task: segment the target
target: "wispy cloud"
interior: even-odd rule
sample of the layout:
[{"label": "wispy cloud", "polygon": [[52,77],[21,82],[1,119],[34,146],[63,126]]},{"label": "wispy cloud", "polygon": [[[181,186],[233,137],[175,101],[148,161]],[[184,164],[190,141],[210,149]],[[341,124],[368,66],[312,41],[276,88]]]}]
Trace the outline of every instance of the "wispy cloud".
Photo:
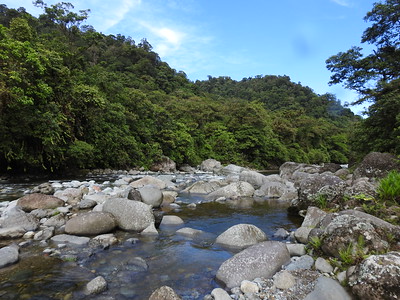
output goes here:
[{"label": "wispy cloud", "polygon": [[331,0],[331,2],[333,2],[339,5],[347,7],[351,6],[351,4],[349,0]]}]

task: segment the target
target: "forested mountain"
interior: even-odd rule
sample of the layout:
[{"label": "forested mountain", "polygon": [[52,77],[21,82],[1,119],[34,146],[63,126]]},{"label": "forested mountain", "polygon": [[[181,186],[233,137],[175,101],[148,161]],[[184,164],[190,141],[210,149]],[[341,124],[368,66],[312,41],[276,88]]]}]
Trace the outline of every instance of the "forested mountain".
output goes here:
[{"label": "forested mountain", "polygon": [[235,163],[261,168],[268,168],[289,160],[304,162],[346,162],[349,154],[348,137],[349,129],[360,119],[343,107],[333,94],[317,95],[310,88],[291,82],[288,76],[258,76],[237,81],[224,77],[192,82],[181,72],[174,70],[155,53],[145,38],[138,43],[131,38],[120,35],[103,35],[90,26],[81,26],[89,11],[74,12],[72,4],[64,3],[48,6],[41,1],[35,1],[45,12],[36,19],[22,8],[15,9],[0,5],[0,171],[12,171],[16,172],[38,170],[54,171],[77,168],[113,168],[148,167],[163,156],[168,156],[179,164],[196,165],[204,159],[212,157],[225,163]]}]

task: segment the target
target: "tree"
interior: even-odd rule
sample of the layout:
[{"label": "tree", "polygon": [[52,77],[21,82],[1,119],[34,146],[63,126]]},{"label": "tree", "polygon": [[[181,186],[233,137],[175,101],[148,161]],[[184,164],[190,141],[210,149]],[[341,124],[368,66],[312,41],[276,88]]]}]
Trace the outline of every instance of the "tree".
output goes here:
[{"label": "tree", "polygon": [[399,129],[400,111],[399,97],[400,91],[400,0],[388,0],[374,4],[373,9],[367,13],[364,19],[372,23],[363,33],[361,42],[370,44],[376,47],[371,54],[364,56],[360,47],[353,47],[346,52],[341,52],[331,57],[326,61],[328,69],[334,73],[331,77],[330,84],[343,84],[346,88],[354,90],[359,93],[360,98],[351,104],[359,104],[370,100],[372,104],[367,111],[368,118],[362,122],[359,137],[365,139],[368,143],[355,142],[363,147],[356,147],[358,151],[367,152],[372,150],[399,153],[399,147],[395,145],[399,138],[398,133]]}]

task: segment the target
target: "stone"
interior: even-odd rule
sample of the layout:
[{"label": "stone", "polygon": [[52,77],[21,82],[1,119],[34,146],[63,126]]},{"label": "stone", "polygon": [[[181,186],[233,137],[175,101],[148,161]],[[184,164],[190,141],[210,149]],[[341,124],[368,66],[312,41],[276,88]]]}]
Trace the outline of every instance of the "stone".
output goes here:
[{"label": "stone", "polygon": [[18,246],[14,245],[10,246],[7,246],[0,249],[0,268],[3,268],[12,264],[16,263],[19,259],[19,250]]},{"label": "stone", "polygon": [[221,169],[220,172],[225,175],[238,175],[243,171],[246,169],[242,167],[234,164],[229,164]]},{"label": "stone", "polygon": [[252,280],[259,277],[270,278],[286,264],[290,261],[290,256],[285,244],[275,241],[267,241],[252,246],[238,253],[223,263],[218,270],[216,276],[217,279],[225,284],[229,289],[239,285],[244,280]]},{"label": "stone", "polygon": [[138,190],[141,196],[142,202],[152,206],[152,207],[159,208],[163,200],[163,195],[160,189],[152,186],[145,186],[138,189]]},{"label": "stone", "polygon": [[204,234],[204,231],[191,228],[188,227],[184,227],[176,231],[176,234],[182,235],[183,236],[192,238],[199,235]]},{"label": "stone", "polygon": [[59,228],[65,225],[66,221],[65,216],[64,218],[63,214],[58,214],[54,216],[53,216],[46,220],[43,224],[45,226]]},{"label": "stone", "polygon": [[89,244],[92,246],[100,246],[104,248],[114,245],[118,243],[118,239],[116,238],[114,234],[110,233],[108,234],[102,234],[95,237],[90,240]]},{"label": "stone", "polygon": [[168,157],[164,156],[158,161],[157,161],[150,166],[150,170],[154,172],[160,172],[167,173],[176,172],[176,163],[171,159]]},{"label": "stone", "polygon": [[221,288],[216,288],[212,290],[211,295],[212,296],[214,300],[232,300],[232,299],[226,291]]},{"label": "stone", "polygon": [[295,285],[296,283],[295,277],[289,272],[287,270],[283,270],[274,275],[273,280],[274,278],[274,284],[276,288],[280,289],[285,290],[289,289]]},{"label": "stone", "polygon": [[33,238],[35,240],[40,240],[44,241],[50,239],[54,234],[54,228],[52,227],[46,227],[36,233]]},{"label": "stone", "polygon": [[63,234],[59,234],[61,235],[56,235],[51,238],[52,241],[56,243],[66,243],[78,245],[82,245],[80,246],[86,245],[89,243],[90,239],[89,237],[83,237],[71,235]]},{"label": "stone", "polygon": [[255,226],[250,224],[238,224],[231,227],[218,236],[215,242],[224,246],[238,248],[244,248],[258,243],[267,240],[266,234],[262,230]]},{"label": "stone", "polygon": [[307,227],[299,227],[295,232],[294,234],[297,241],[301,242],[299,243],[307,244],[308,242],[308,237],[310,233],[313,228]]},{"label": "stone", "polygon": [[222,167],[222,164],[218,161],[214,159],[207,159],[200,164],[199,169],[206,172],[219,172]]},{"label": "stone", "polygon": [[240,285],[240,289],[244,294],[248,294],[255,293],[259,292],[259,288],[257,284],[253,282],[247,280],[243,280]]},{"label": "stone", "polygon": [[333,272],[333,268],[328,261],[321,257],[318,257],[315,262],[315,266],[314,264],[315,269],[323,273],[329,273]]},{"label": "stone", "polygon": [[65,231],[67,234],[78,235],[95,235],[107,233],[115,229],[117,225],[115,219],[111,213],[101,212],[86,212],[78,215],[68,220],[65,225]]},{"label": "stone", "polygon": [[290,235],[288,231],[283,228],[279,228],[273,235],[273,237],[283,239],[285,239]]},{"label": "stone", "polygon": [[95,200],[88,198],[84,198],[86,199],[83,199],[79,202],[78,207],[80,209],[89,209],[94,207],[98,204],[97,203]]},{"label": "stone", "polygon": [[301,227],[309,227],[313,228],[317,226],[319,223],[327,214],[326,212],[316,207],[311,206],[307,208],[307,212],[305,217],[302,223]]},{"label": "stone", "polygon": [[258,172],[249,170],[245,170],[240,173],[239,178],[240,181],[244,181],[249,183],[256,189],[260,188],[264,183],[264,180],[265,182],[267,176],[264,175]]},{"label": "stone", "polygon": [[238,182],[234,182],[226,186],[222,187],[215,191],[208,194],[206,198],[209,200],[213,200],[217,199],[221,197],[229,198],[246,197],[252,197],[254,193],[255,190],[252,185],[246,182],[240,182],[242,181]]},{"label": "stone", "polygon": [[222,187],[222,183],[219,181],[214,180],[212,181],[198,181],[194,183],[190,186],[183,190],[182,192],[194,194],[208,194],[217,190]]},{"label": "stone", "polygon": [[138,231],[139,232],[146,228],[155,221],[153,213],[150,206],[144,203],[130,200],[122,198],[111,198],[104,203],[103,208],[103,212],[108,212],[112,214],[116,220],[119,227],[124,230]]},{"label": "stone", "polygon": [[[0,239],[13,239],[22,237],[27,232],[25,229],[19,226],[12,226],[14,227],[0,228]],[[32,231],[27,231],[29,232],[31,232]]]},{"label": "stone", "polygon": [[178,193],[175,191],[162,191],[162,206],[165,205],[167,205],[175,202],[176,198],[178,197]]},{"label": "stone", "polygon": [[162,217],[161,226],[170,225],[179,225],[184,224],[184,222],[180,217],[172,215],[166,215]]},{"label": "stone", "polygon": [[145,229],[140,233],[143,235],[157,235],[159,234],[153,222],[152,224],[151,224]]},{"label": "stone", "polygon": [[286,248],[287,247],[290,254],[290,256],[301,256],[306,254],[306,248],[304,244],[286,244]]},{"label": "stone", "polygon": [[96,294],[102,293],[103,291],[107,290],[107,283],[103,276],[97,276],[97,277],[93,279],[88,283],[87,282],[86,289],[87,293],[91,295]]},{"label": "stone", "polygon": [[163,286],[157,289],[150,295],[149,300],[181,300],[181,299],[171,287],[167,286]]},{"label": "stone", "polygon": [[356,266],[354,272],[349,276],[348,281],[353,293],[361,299],[368,299],[372,300],[385,299],[398,299],[400,292],[400,252],[390,252],[382,255],[371,255]]},{"label": "stone", "polygon": [[282,182],[268,181],[263,184],[259,189],[255,191],[255,196],[262,197],[275,198],[279,198],[283,196],[284,194],[288,192],[288,190],[287,186],[283,183]]},{"label": "stone", "polygon": [[310,256],[308,255],[304,255],[300,257],[293,257],[291,263],[286,266],[285,269],[288,271],[292,271],[302,269],[306,270],[311,269],[314,264],[314,259]]},{"label": "stone", "polygon": [[[352,298],[347,292],[337,281],[326,277],[322,276],[317,279],[314,290],[306,296],[304,300],[319,300],[323,299],[330,300],[351,300]],[[361,299],[371,299],[373,298],[367,297]]]},{"label": "stone", "polygon": [[353,181],[362,177],[375,178],[381,178],[385,177],[390,170],[395,170],[400,171],[400,164],[399,160],[395,155],[387,153],[371,152],[364,157],[362,161],[353,172]]},{"label": "stone", "polygon": [[30,193],[37,193],[50,195],[54,194],[55,189],[54,188],[51,183],[47,182],[45,182],[31,189]]},{"label": "stone", "polygon": [[94,201],[98,204],[104,204],[110,197],[110,195],[108,195],[102,192],[99,193],[91,194],[84,195],[82,201]]},{"label": "stone", "polygon": [[147,176],[143,177],[130,183],[130,186],[137,189],[142,187],[150,185],[155,187],[161,190],[166,188],[166,183],[162,180],[155,177],[150,176]]},{"label": "stone", "polygon": [[17,205],[22,208],[25,212],[29,212],[36,209],[53,209],[64,205],[64,201],[61,199],[57,197],[49,195],[36,193],[34,194],[29,194],[24,196],[19,199],[18,200]]},{"label": "stone", "polygon": [[74,205],[78,203],[82,200],[83,196],[83,195],[88,193],[88,188],[84,187],[80,188],[76,188],[70,187],[63,190],[59,190],[55,192],[54,196],[59,198],[63,200],[69,204]]},{"label": "stone", "polygon": [[18,206],[11,208],[7,213],[5,218],[1,218],[0,221],[0,226],[4,228],[12,228],[19,227],[25,230],[25,232],[28,231],[35,231],[39,226],[39,222],[37,218],[32,215],[26,213]]}]

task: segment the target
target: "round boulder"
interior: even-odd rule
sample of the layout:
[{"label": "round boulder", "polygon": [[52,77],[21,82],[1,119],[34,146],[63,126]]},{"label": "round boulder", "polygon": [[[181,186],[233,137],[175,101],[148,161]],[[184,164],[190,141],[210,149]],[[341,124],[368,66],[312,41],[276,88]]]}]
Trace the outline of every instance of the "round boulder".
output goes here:
[{"label": "round boulder", "polygon": [[254,225],[248,224],[239,224],[231,227],[217,237],[216,243],[229,247],[239,248],[243,248],[265,241],[267,238],[266,234],[260,229]]},{"label": "round boulder", "polygon": [[33,193],[35,194],[29,194],[24,196],[18,200],[17,205],[23,209],[24,211],[29,212],[36,209],[53,209],[62,206],[64,206],[65,202],[62,199],[49,195],[37,193]]},{"label": "round boulder", "polygon": [[247,182],[238,181],[240,182],[234,182],[215,191],[211,193],[207,196],[207,199],[212,200],[219,199],[217,198],[223,197],[227,198],[248,197],[252,197],[255,191],[254,187],[249,183]]},{"label": "round boulder", "polygon": [[96,235],[111,232],[116,226],[116,222],[112,214],[104,212],[90,212],[86,213],[80,214],[79,215],[67,221],[65,227],[65,232],[69,234],[76,235]]},{"label": "round boulder", "polygon": [[163,199],[163,195],[161,191],[157,188],[152,186],[144,186],[138,190],[140,194],[143,203],[145,203],[152,206],[153,207],[160,207],[161,204]]},{"label": "round boulder", "polygon": [[119,227],[124,230],[141,231],[148,227],[150,224],[154,223],[155,219],[150,205],[148,205],[142,202],[134,201],[123,198],[111,198],[106,201],[103,206],[103,211],[111,213],[115,218]]}]

